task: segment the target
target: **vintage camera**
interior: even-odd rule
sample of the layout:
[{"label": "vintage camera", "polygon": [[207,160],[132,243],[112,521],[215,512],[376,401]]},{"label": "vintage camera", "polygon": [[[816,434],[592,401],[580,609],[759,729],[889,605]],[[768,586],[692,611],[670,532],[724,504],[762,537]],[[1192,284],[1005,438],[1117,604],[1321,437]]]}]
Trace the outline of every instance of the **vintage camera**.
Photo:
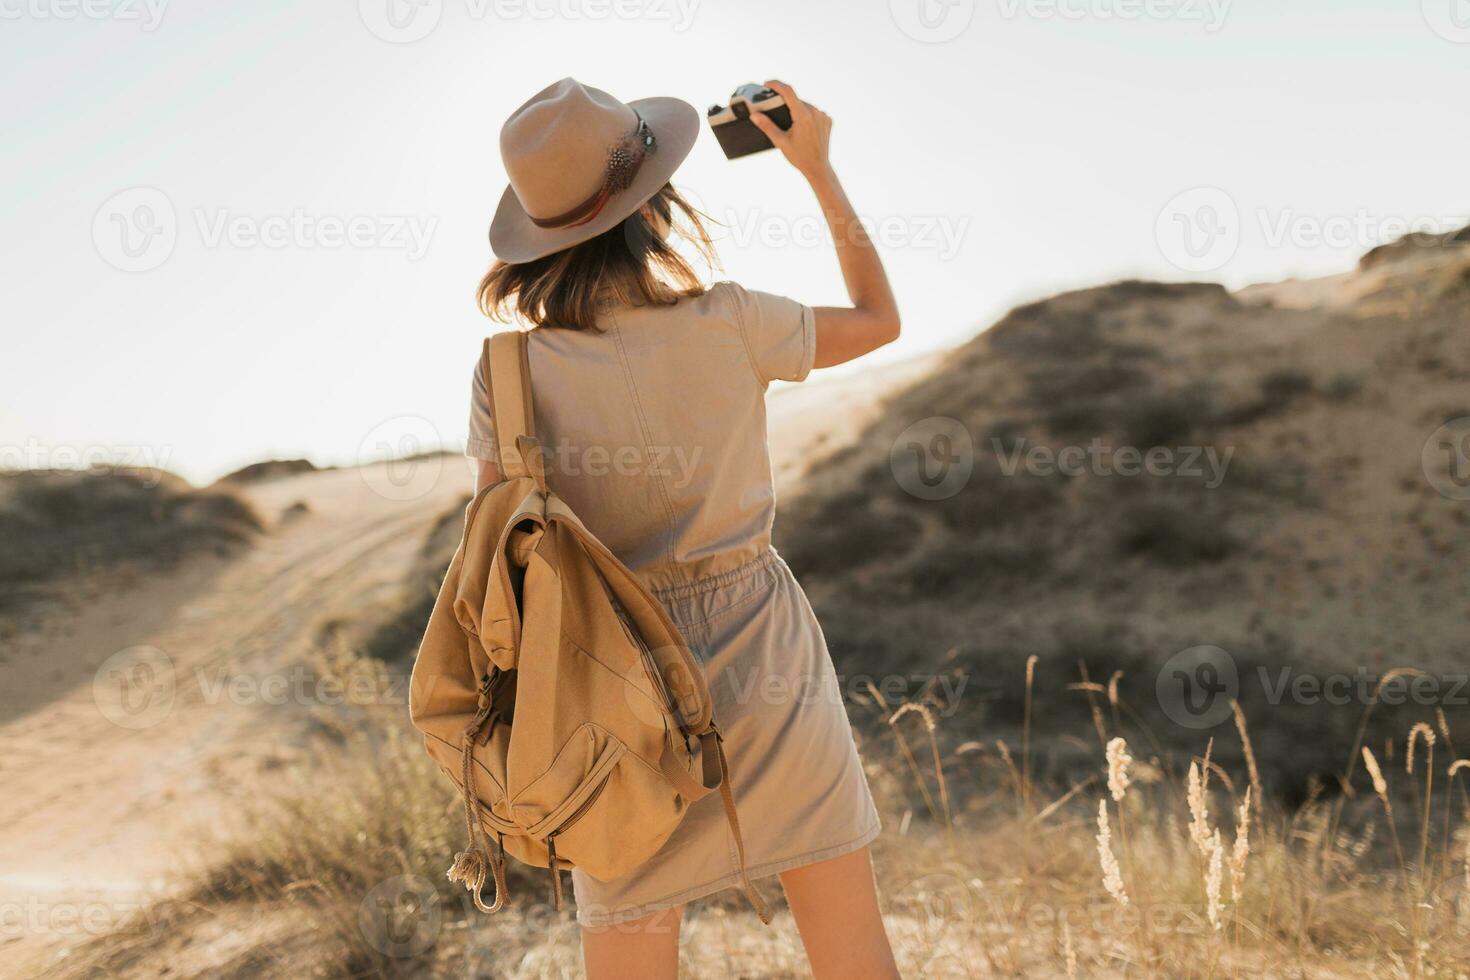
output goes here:
[{"label": "vintage camera", "polygon": [[773,144],[749,119],[751,112],[764,112],[783,130],[789,129],[792,123],[790,111],[781,96],[772,89],[756,84],[745,84],[733,91],[728,106],[713,105],[708,109],[707,117],[713,132],[727,158],[732,159],[771,148]]}]

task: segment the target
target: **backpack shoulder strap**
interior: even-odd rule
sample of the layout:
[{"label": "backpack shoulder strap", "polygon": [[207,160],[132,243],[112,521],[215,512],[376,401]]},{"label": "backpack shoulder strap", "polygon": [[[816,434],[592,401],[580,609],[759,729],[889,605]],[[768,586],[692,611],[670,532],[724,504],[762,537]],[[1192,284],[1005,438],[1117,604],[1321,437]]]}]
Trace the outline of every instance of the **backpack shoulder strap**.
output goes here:
[{"label": "backpack shoulder strap", "polygon": [[529,370],[527,335],[525,331],[513,330],[500,333],[486,339],[483,347],[481,368],[490,394],[502,477],[508,479],[532,475],[541,481],[541,460],[536,448],[532,391]]}]

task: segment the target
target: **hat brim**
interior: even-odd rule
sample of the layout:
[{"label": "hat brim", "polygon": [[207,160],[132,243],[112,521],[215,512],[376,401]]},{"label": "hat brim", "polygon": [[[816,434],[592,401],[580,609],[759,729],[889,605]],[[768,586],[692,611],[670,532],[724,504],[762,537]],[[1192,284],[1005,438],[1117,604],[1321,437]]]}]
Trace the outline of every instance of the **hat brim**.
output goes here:
[{"label": "hat brim", "polygon": [[629,187],[613,196],[593,220],[573,227],[545,228],[537,226],[526,212],[511,187],[506,186],[490,228],[490,245],[496,257],[507,263],[524,263],[552,254],[593,238],[615,227],[655,195],[669,180],[691,151],[700,131],[701,116],[693,106],[677,98],[655,97],[628,102],[643,118],[656,138],[655,151],[644,159]]}]

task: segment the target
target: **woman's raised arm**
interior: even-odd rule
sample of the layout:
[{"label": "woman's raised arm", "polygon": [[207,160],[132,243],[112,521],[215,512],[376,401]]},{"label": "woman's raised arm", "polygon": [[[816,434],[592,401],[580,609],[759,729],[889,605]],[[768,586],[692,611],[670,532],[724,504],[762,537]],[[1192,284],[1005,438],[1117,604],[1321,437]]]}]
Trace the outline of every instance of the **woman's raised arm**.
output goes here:
[{"label": "woman's raised arm", "polygon": [[776,79],[765,83],[782,96],[791,112],[792,128],[783,131],[761,112],[751,113],[752,120],[808,182],[816,196],[832,235],[851,307],[814,307],[816,332],[815,368],[829,367],[850,361],[899,338],[901,320],[880,256],[847,197],[831,165],[828,152],[832,120],[826,113],[801,101],[792,87]]}]

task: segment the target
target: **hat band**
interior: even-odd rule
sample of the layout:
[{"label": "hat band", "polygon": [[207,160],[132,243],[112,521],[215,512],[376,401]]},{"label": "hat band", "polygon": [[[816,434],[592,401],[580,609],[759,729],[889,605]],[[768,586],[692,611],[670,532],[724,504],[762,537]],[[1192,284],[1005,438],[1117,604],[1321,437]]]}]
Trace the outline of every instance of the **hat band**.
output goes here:
[{"label": "hat band", "polygon": [[634,110],[639,124],[634,131],[609,148],[602,184],[594,194],[570,210],[550,218],[540,218],[527,214],[533,224],[544,229],[572,228],[588,223],[599,215],[613,195],[630,187],[643,161],[656,149],[656,140],[645,120]]}]

